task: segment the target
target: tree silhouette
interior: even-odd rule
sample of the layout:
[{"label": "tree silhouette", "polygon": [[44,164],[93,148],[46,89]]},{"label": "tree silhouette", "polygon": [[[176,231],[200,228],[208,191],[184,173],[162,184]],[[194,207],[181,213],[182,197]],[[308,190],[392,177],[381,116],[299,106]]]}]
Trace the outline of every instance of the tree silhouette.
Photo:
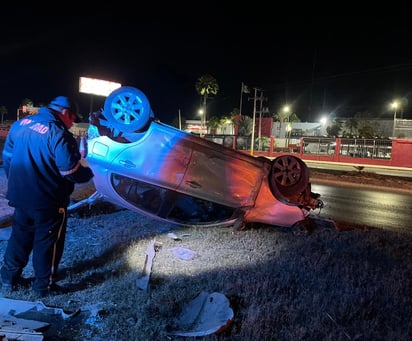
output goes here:
[{"label": "tree silhouette", "polygon": [[252,134],[253,124],[253,120],[252,118],[248,116],[242,115],[241,119],[237,121],[238,127],[238,135],[241,136],[249,136]]},{"label": "tree silhouette", "polygon": [[207,100],[210,95],[215,95],[217,94],[219,90],[219,86],[216,80],[213,76],[212,76],[208,74],[201,76],[197,81],[195,85],[195,86],[197,93],[203,97],[203,103],[202,107],[203,111],[203,123],[207,123]]}]

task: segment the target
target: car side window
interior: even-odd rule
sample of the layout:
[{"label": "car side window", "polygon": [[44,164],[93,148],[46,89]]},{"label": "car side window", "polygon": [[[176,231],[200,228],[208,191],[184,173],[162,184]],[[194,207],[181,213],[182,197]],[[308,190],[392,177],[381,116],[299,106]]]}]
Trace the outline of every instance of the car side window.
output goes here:
[{"label": "car side window", "polygon": [[114,189],[122,198],[139,209],[158,216],[165,219],[173,220],[177,222],[190,224],[210,222],[229,219],[235,215],[235,209],[193,197],[160,187],[117,174],[112,174],[111,181]]}]

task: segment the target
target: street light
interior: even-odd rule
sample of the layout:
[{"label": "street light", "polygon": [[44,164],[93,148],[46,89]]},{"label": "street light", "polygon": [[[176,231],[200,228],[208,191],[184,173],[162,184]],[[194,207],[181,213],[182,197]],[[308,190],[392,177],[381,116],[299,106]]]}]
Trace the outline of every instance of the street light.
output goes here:
[{"label": "street light", "polygon": [[394,109],[393,127],[392,138],[396,137],[395,136],[396,117],[397,109],[399,107],[399,103],[397,101],[393,101],[395,102],[391,103],[391,108]]},{"label": "street light", "polygon": [[199,113],[201,119],[199,120],[201,121],[200,128],[200,137],[203,137],[204,124],[203,120],[204,122],[204,113],[203,109],[199,109],[198,113]]}]

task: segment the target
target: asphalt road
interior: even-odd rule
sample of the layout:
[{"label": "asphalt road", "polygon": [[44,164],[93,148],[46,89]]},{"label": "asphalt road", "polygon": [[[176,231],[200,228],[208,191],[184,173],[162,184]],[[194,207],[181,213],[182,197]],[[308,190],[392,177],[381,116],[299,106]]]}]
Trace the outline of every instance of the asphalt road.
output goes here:
[{"label": "asphalt road", "polygon": [[412,196],[408,194],[394,193],[377,189],[371,189],[341,186],[336,185],[312,184],[312,190],[317,193],[321,193],[321,198],[326,206],[321,210],[320,215],[331,219],[335,221],[340,221],[373,227],[394,230],[412,232],[412,224],[411,220],[412,212]]}]

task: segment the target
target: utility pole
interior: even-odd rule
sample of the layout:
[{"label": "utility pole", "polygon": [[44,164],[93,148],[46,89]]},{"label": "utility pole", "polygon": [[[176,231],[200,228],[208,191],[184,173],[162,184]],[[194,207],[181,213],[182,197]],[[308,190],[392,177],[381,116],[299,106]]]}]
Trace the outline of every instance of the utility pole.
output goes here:
[{"label": "utility pole", "polygon": [[[266,112],[263,108],[263,101],[268,101],[266,100],[268,99],[263,96],[263,92],[262,90],[258,88],[254,88],[254,96],[253,98],[249,98],[249,100],[253,99],[254,103],[253,104],[253,115],[252,132],[251,153],[252,156],[254,152],[255,127],[256,115],[257,112],[256,107],[256,105],[258,100],[260,101],[259,118],[259,126],[258,135],[259,151],[261,148],[261,127],[262,115],[265,111]],[[259,97],[257,97],[257,91],[261,92]]]},{"label": "utility pole", "polygon": [[254,142],[255,128],[256,110],[257,93],[258,89],[256,88],[254,88],[254,93],[253,102],[254,100],[253,107],[253,117],[252,128],[252,132],[250,153],[253,157],[254,149]]},{"label": "utility pole", "polygon": [[241,86],[240,101],[239,114],[240,118],[242,115],[242,99],[244,90],[244,86],[242,81]]},{"label": "utility pole", "polygon": [[260,104],[259,109],[259,120],[258,139],[258,146],[260,152],[261,150],[261,138],[262,120],[262,114],[264,113],[263,106],[263,101],[267,101],[267,97],[266,99],[263,95],[263,91],[261,91],[260,97],[256,99],[259,100]]},{"label": "utility pole", "polygon": [[203,98],[203,124],[201,124],[201,130],[202,128],[201,137],[205,136],[204,129],[206,129],[206,135],[207,133],[207,123],[206,110],[207,94],[205,94]]}]

